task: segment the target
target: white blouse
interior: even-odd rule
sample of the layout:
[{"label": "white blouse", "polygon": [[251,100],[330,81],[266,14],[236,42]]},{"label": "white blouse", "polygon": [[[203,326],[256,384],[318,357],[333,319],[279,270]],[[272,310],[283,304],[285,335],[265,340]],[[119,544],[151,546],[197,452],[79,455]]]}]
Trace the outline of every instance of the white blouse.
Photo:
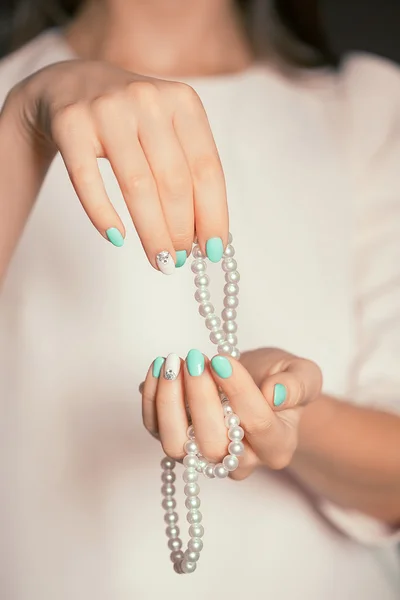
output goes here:
[{"label": "white blouse", "polygon": [[[160,447],[142,428],[138,387],[154,357],[172,352],[185,356],[191,346],[213,353],[194,302],[192,278],[186,268],[167,279],[149,267],[108,163],[100,161],[106,187],[128,230],[123,250],[106,243],[85,217],[59,157],[54,162],[14,258],[0,298],[1,500],[1,597],[13,600],[152,600],[163,597],[178,600],[265,598],[284,600],[393,600],[399,598],[400,578],[395,546],[382,524],[321,501],[317,511],[303,491],[283,473],[259,472],[244,482],[203,482],[203,510],[206,528],[205,547],[197,573],[187,578],[173,574],[164,537],[159,478]],[[231,223],[242,277],[238,322],[242,350],[275,345],[314,360],[323,368],[326,393],[400,413],[400,176],[400,75],[397,66],[371,56],[357,55],[348,59],[338,75],[323,71],[290,79],[265,65],[238,75],[190,80],[205,105],[219,149],[227,181]],[[47,33],[0,63],[0,103],[16,82],[43,66],[73,56],[57,32]],[[213,270],[213,295],[218,298],[220,284],[218,269]]]}]

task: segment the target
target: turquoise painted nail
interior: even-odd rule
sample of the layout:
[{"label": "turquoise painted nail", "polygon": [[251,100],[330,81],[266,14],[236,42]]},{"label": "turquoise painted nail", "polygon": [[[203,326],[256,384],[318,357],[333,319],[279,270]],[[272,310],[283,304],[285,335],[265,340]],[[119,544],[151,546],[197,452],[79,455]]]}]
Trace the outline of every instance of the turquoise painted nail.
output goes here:
[{"label": "turquoise painted nail", "polygon": [[154,360],[152,373],[153,375],[153,377],[158,378],[160,377],[161,370],[163,365],[165,361],[164,357],[159,356]]},{"label": "turquoise painted nail", "polygon": [[114,246],[118,247],[122,247],[124,244],[124,239],[122,235],[118,229],[114,227],[106,230],[106,234],[108,239]]},{"label": "turquoise painted nail", "polygon": [[205,363],[204,356],[199,350],[191,349],[188,354],[186,360],[188,371],[191,376],[200,376],[203,372]]},{"label": "turquoise painted nail", "polygon": [[208,258],[211,262],[215,263],[219,262],[222,258],[224,250],[222,239],[217,237],[209,239],[206,243],[206,253]]},{"label": "turquoise painted nail", "polygon": [[175,266],[178,268],[182,267],[185,263],[187,259],[187,253],[185,250],[181,250],[176,252],[176,261]]},{"label": "turquoise painted nail", "polygon": [[215,356],[211,361],[211,365],[213,369],[219,377],[225,379],[231,376],[233,371],[232,366],[230,362],[226,357],[222,356]]},{"label": "turquoise painted nail", "polygon": [[287,395],[287,391],[285,386],[281,384],[276,384],[274,387],[274,395],[273,402],[275,406],[281,406],[284,402],[286,399]]}]

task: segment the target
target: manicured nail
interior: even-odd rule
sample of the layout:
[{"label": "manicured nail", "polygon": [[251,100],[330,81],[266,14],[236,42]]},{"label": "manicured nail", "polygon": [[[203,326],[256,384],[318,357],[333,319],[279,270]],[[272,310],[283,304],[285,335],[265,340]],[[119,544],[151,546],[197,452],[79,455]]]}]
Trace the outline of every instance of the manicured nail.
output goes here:
[{"label": "manicured nail", "polygon": [[156,255],[156,261],[159,269],[163,274],[170,275],[174,273],[175,269],[175,265],[173,259],[171,255],[168,251],[163,251]]},{"label": "manicured nail", "polygon": [[122,247],[124,244],[124,239],[122,235],[118,229],[114,227],[113,227],[106,230],[106,234],[108,239],[114,246],[118,247]]},{"label": "manicured nail", "polygon": [[181,250],[176,252],[176,261],[175,265],[177,269],[178,268],[182,267],[185,263],[187,259],[187,253],[185,250]]},{"label": "manicured nail", "polygon": [[180,370],[181,362],[179,357],[177,354],[171,353],[166,358],[164,374],[164,378],[168,380],[174,380],[178,377]]},{"label": "manicured nail", "polygon": [[279,383],[274,386],[274,393],[273,402],[275,406],[280,406],[285,402],[287,395],[287,391],[285,386]]},{"label": "manicured nail", "polygon": [[232,366],[230,362],[226,357],[218,355],[214,357],[211,361],[211,365],[213,369],[219,377],[225,379],[231,376],[233,371]]},{"label": "manicured nail", "polygon": [[203,372],[205,363],[204,356],[199,350],[191,349],[188,354],[186,360],[188,371],[191,376],[200,376]]},{"label": "manicured nail", "polygon": [[222,258],[224,250],[222,239],[217,237],[209,239],[206,243],[206,253],[208,258],[211,262],[215,263],[219,262]]},{"label": "manicured nail", "polygon": [[152,371],[153,377],[157,378],[161,377],[160,376],[161,369],[165,361],[164,357],[162,357],[160,356],[155,359],[153,363],[153,369]]}]

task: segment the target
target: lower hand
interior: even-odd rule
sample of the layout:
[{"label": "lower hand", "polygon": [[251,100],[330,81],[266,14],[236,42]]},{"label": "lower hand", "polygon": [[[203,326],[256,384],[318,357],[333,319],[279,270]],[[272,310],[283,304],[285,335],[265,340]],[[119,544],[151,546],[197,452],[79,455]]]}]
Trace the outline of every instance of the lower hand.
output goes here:
[{"label": "lower hand", "polygon": [[[265,348],[243,354],[240,362],[230,357],[215,357],[210,361],[198,351],[191,351],[185,361],[172,354],[167,362],[157,359],[150,368],[142,388],[144,425],[151,434],[159,438],[166,454],[178,460],[183,458],[189,420],[186,407],[187,402],[200,452],[210,461],[218,464],[227,453],[227,433],[218,388],[227,396],[234,411],[240,418],[245,434],[244,442],[245,451],[239,462],[239,468],[231,474],[234,479],[244,479],[258,466],[263,465],[273,469],[282,469],[289,465],[297,446],[297,431],[302,408],[320,395],[322,384],[321,372],[315,363],[295,356],[281,350]],[[166,378],[165,372],[172,366],[177,376],[173,381]]]}]

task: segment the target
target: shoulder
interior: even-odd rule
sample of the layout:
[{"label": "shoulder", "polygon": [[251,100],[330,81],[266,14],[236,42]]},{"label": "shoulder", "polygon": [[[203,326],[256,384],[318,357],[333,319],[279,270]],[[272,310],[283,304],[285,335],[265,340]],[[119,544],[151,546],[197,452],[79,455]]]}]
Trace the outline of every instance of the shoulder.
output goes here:
[{"label": "shoulder", "polygon": [[339,77],[339,97],[343,103],[345,128],[344,134],[348,136],[348,144],[355,165],[362,166],[377,158],[377,154],[400,158],[400,67],[391,61],[368,54],[355,54],[350,56],[344,61]]},{"label": "shoulder", "polygon": [[7,56],[0,61],[0,108],[3,103],[8,93],[16,84],[36,71],[50,64],[71,58],[58,32],[54,30],[49,30],[36,38],[18,50]]}]

